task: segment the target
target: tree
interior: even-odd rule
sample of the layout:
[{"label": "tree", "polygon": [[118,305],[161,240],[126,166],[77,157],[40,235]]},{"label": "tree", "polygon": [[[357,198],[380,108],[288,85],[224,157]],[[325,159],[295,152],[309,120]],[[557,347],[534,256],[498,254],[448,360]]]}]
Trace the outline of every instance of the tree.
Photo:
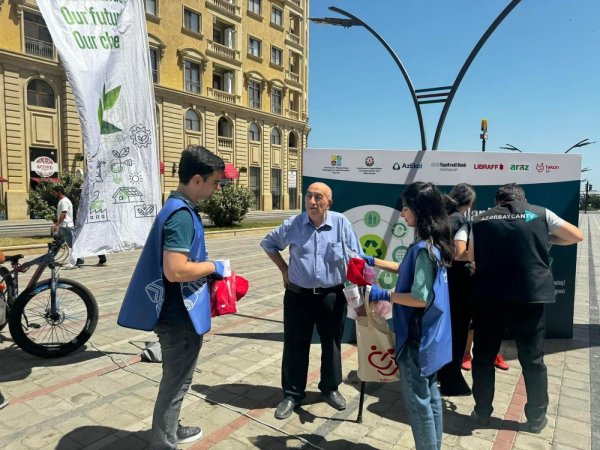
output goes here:
[{"label": "tree", "polygon": [[209,199],[199,202],[199,207],[200,211],[206,214],[215,226],[230,226],[242,222],[250,207],[252,194],[246,187],[229,184],[225,186],[219,191],[213,194]]},{"label": "tree", "polygon": [[[30,193],[27,202],[30,209],[30,213],[33,218],[42,218],[54,222],[56,219],[56,214],[57,200],[54,196],[54,192],[52,188],[58,184],[48,180],[42,180]],[[73,203],[74,216],[76,216],[81,194],[81,189],[84,178],[74,173],[66,172],[61,173],[61,184],[65,189],[65,194]]]}]

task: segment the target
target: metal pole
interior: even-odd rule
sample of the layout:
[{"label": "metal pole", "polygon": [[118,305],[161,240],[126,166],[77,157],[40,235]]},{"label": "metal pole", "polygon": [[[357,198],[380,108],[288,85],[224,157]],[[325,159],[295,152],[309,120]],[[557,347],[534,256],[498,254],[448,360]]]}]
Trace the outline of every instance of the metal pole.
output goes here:
[{"label": "metal pole", "polygon": [[589,182],[586,182],[585,190],[584,207],[584,213],[587,213],[588,203],[588,202]]},{"label": "metal pole", "polygon": [[356,22],[366,29],[383,45],[394,60],[402,73],[410,92],[416,111],[420,130],[421,142],[421,150],[425,151],[427,147],[425,130],[420,106],[417,99],[415,90],[411,80],[400,59],[388,44],[378,33],[362,20],[348,12],[334,6],[327,8],[332,11],[336,12],[349,18]]},{"label": "metal pole", "polygon": [[437,150],[441,133],[449,108],[461,82],[474,59],[477,55],[479,51],[491,35],[509,13],[519,4],[521,0],[512,0],[510,4],[506,7],[489,27],[473,49],[465,62],[456,78],[446,101],[438,122],[433,143],[432,150]]}]

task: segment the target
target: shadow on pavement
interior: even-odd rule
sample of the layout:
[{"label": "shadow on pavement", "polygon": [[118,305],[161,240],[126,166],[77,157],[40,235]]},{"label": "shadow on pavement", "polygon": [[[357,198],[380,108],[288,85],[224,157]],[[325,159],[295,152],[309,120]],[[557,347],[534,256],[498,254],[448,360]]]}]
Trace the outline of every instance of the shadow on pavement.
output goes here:
[{"label": "shadow on pavement", "polygon": [[[4,364],[0,365],[0,382],[13,381],[26,379],[31,373],[33,367],[51,367],[64,366],[92,360],[106,355],[98,351],[89,351],[85,345],[80,349],[66,356],[57,358],[42,358],[31,355],[25,352],[14,344],[10,347],[2,350],[2,361],[10,361],[10,364]],[[111,352],[111,354],[120,354],[130,356],[134,354],[126,353],[119,353]],[[107,361],[108,366],[111,361]]]},{"label": "shadow on pavement", "polygon": [[283,342],[283,332],[266,332],[262,333],[215,333],[214,336],[223,336],[239,338],[259,340],[264,340],[278,342]]},{"label": "shadow on pavement", "polygon": [[[314,434],[302,434],[298,436],[324,449],[335,449],[344,450],[348,449],[359,450],[377,450],[377,448],[367,444],[361,443],[357,443],[344,439],[340,439],[329,441],[322,436]],[[259,449],[268,450],[276,450],[292,448],[293,444],[299,442],[295,436],[278,436],[260,435],[253,437],[248,437],[248,440]],[[302,448],[311,448],[307,446]]]},{"label": "shadow on pavement", "polygon": [[[97,426],[83,426],[73,430],[62,437],[55,448],[58,450],[70,450],[87,446],[96,443],[102,439],[106,439],[106,444],[96,448],[122,450],[126,449],[130,450],[147,449],[151,440],[151,431],[147,430],[134,432],[129,432],[109,427]],[[118,432],[118,436],[114,435]]]}]

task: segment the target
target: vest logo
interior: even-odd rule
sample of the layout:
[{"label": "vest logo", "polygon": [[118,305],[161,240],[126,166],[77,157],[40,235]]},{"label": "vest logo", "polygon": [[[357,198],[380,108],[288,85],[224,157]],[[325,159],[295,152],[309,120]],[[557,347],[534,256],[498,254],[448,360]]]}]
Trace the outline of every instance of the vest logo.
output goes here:
[{"label": "vest logo", "polygon": [[368,167],[370,167],[374,165],[375,161],[373,157],[371,156],[367,156],[365,160],[365,165]]},{"label": "vest logo", "polygon": [[502,164],[487,164],[477,163],[479,164],[474,164],[474,169],[479,170],[504,170],[504,165]]},{"label": "vest logo", "polygon": [[529,165],[516,164],[512,164],[510,167],[510,170],[513,171],[529,171]]},{"label": "vest logo", "polygon": [[538,215],[534,213],[527,210],[525,210],[525,221],[526,223],[539,217]]}]

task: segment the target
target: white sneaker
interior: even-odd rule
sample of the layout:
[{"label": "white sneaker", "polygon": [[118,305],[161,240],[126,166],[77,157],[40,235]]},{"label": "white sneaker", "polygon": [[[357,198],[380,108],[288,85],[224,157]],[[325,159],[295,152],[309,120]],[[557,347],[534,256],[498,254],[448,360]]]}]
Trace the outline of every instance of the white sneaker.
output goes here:
[{"label": "white sneaker", "polygon": [[64,266],[63,267],[64,270],[71,270],[77,267],[77,266],[74,265],[70,263]]}]

